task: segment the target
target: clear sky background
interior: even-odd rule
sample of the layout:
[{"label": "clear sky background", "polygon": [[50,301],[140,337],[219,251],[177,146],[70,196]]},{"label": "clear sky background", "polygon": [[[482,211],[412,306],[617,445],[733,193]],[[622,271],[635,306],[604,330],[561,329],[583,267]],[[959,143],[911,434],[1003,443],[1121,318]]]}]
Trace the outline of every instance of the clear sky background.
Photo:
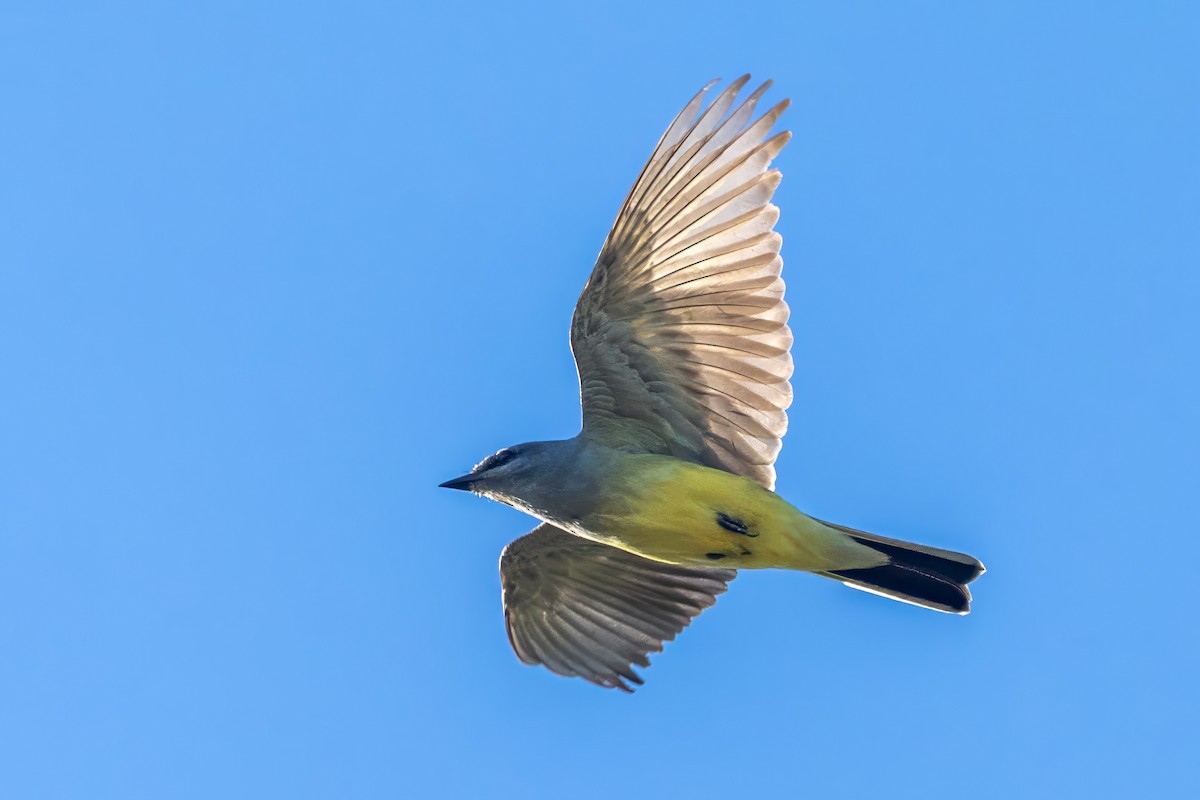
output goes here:
[{"label": "clear sky background", "polygon": [[[6,4],[0,18],[0,795],[6,798],[795,797],[1126,797],[1197,790],[1199,652],[1196,611],[1200,262],[1200,11],[1194,3],[695,3],[447,3],[416,10],[402,3]],[[517,512],[435,486],[506,443],[574,435],[580,420],[566,330],[572,308],[618,205],[667,122],[701,84],[746,72],[778,82],[770,98],[792,97],[779,203],[798,370],[777,490],[814,516],[977,554],[987,565],[971,616],[957,619],[886,601],[801,574],[747,574],[653,663],[642,691],[628,697],[518,664],[503,633],[496,564],[502,545],[532,526]]]}]

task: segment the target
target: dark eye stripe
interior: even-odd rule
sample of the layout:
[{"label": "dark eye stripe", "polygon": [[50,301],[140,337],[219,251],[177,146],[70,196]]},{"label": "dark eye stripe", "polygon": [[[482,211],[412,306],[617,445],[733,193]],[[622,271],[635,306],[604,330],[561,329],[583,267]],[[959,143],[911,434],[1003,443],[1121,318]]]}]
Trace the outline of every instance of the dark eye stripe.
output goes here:
[{"label": "dark eye stripe", "polygon": [[498,452],[487,458],[477,466],[475,472],[481,472],[495,468],[509,462],[516,456],[516,452],[510,449],[506,449]]}]

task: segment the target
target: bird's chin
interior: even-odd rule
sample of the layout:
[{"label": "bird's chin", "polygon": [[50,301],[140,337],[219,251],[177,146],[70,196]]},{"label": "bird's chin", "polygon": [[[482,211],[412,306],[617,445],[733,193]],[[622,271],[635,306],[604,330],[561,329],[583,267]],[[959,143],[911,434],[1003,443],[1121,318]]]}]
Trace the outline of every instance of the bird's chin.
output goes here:
[{"label": "bird's chin", "polygon": [[486,487],[479,487],[477,488],[471,488],[473,492],[490,500],[506,505],[515,507],[513,500],[503,493]]},{"label": "bird's chin", "polygon": [[479,494],[490,499],[536,517],[541,518],[541,514],[528,503],[518,498],[494,490],[482,489]]}]

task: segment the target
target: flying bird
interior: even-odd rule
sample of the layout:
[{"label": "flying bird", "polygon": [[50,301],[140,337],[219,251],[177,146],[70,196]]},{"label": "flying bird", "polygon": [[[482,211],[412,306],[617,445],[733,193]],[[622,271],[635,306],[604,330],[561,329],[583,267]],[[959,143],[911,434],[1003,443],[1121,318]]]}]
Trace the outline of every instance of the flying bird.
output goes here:
[{"label": "flying bird", "polygon": [[573,313],[570,336],[580,382],[582,430],[569,440],[532,442],[501,449],[443,487],[466,490],[525,511],[542,523],[503,549],[500,565],[505,621],[512,648],[523,662],[627,692],[644,680],[634,671],[716,600],[740,569],[778,568],[811,572],[859,589],[944,612],[967,614],[971,602],[969,585],[985,568],[969,555],[870,534],[809,517],[774,493],[775,463],[787,425],[793,367],[778,233],[773,230],[780,212],[770,201],[782,175],[770,165],[791,136],[771,131],[789,103],[785,99],[756,118],[755,110],[770,81],[737,102],[749,75],[734,81],[707,106],[704,101],[715,80],[696,94],[669,126],[626,197]]}]

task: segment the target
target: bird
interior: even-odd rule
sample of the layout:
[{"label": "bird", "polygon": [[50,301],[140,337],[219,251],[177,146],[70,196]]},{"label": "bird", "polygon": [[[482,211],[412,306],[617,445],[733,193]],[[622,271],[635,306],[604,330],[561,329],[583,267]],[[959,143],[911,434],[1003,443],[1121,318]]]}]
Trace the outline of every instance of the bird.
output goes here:
[{"label": "bird", "polygon": [[704,86],[671,122],[627,194],[574,310],[569,334],[580,386],[582,430],[572,439],[531,442],[503,448],[440,487],[464,490],[524,511],[541,523],[503,549],[500,561],[504,621],[510,643],[520,661],[628,693],[644,682],[637,670],[723,593],[740,569],[784,569],[811,572],[869,592],[942,612],[968,614],[971,584],[985,568],[971,555],[872,534],[809,517],[775,493],[775,464],[788,423],[793,367],[777,209],[771,202],[782,175],[771,163],[789,141],[790,132],[771,133],[790,102],[786,99],[755,116],[769,80],[737,102],[751,76],[743,75],[705,103],[718,78]]}]

